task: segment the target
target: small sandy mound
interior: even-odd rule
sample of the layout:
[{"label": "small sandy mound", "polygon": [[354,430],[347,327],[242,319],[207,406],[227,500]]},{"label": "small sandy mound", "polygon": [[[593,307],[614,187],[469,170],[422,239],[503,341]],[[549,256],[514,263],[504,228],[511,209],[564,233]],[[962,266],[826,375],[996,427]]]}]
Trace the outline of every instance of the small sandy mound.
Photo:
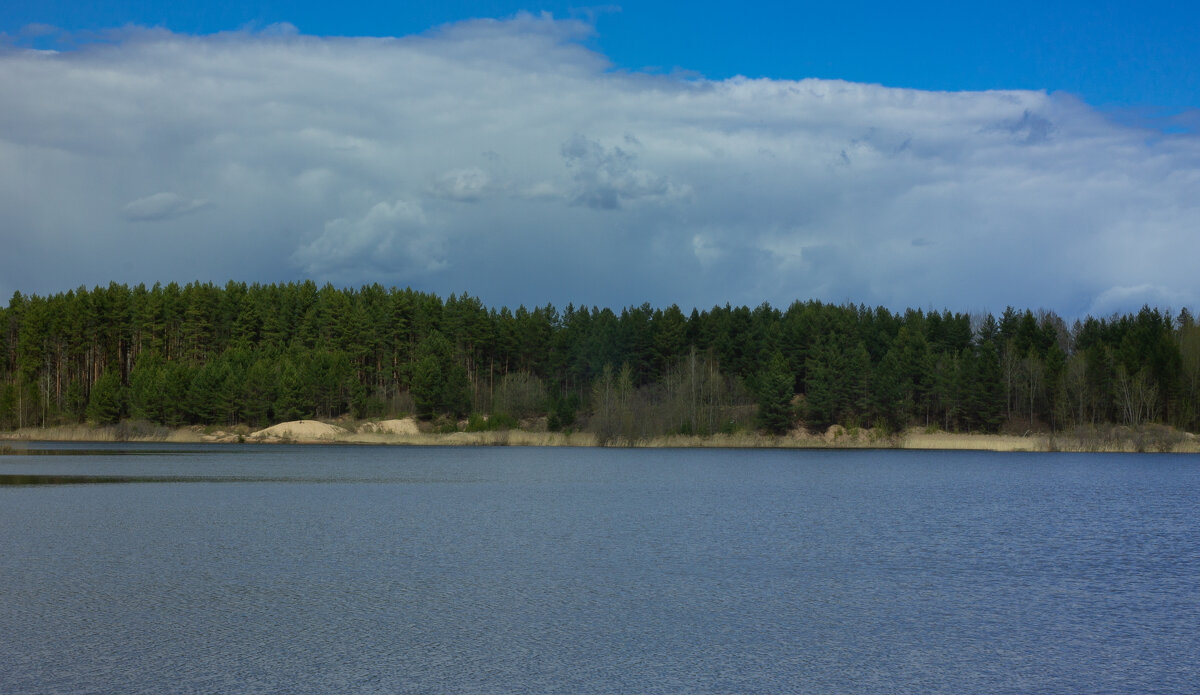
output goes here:
[{"label": "small sandy mound", "polygon": [[409,418],[388,420],[377,422],[369,422],[361,424],[358,428],[358,433],[371,433],[401,435],[414,435],[419,434],[419,430],[415,420],[409,416]]},{"label": "small sandy mound", "polygon": [[841,438],[846,436],[847,433],[844,427],[838,424],[833,424],[827,428],[823,438],[828,443],[832,443]]},{"label": "small sandy mound", "polygon": [[277,438],[288,438],[298,440],[331,440],[346,434],[346,430],[336,426],[312,420],[297,420],[278,424],[253,433],[249,436],[256,439]]}]

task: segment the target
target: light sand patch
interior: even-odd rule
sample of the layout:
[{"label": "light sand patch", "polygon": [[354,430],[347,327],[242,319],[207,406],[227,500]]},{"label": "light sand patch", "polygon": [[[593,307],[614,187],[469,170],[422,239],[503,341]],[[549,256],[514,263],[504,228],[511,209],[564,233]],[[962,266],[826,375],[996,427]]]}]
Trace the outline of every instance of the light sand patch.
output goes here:
[{"label": "light sand patch", "polygon": [[414,418],[408,417],[409,418],[387,420],[376,422],[366,422],[359,425],[357,429],[357,433],[366,434],[414,435],[421,433]]},{"label": "light sand patch", "polygon": [[255,432],[249,435],[250,438],[261,440],[280,439],[289,439],[299,441],[333,441],[347,434],[347,430],[333,425],[313,420],[299,420],[281,423]]},{"label": "light sand patch", "polygon": [[593,446],[597,444],[596,437],[590,433],[525,432],[518,430],[501,430],[501,431],[437,433],[399,434],[387,434],[358,432],[338,439],[349,443],[370,444],[435,446]]}]

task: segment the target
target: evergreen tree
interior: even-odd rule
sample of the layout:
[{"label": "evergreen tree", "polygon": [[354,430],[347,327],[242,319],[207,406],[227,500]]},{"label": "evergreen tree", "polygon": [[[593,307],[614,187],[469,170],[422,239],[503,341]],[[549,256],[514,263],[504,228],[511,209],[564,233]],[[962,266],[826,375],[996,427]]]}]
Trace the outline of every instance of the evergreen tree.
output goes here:
[{"label": "evergreen tree", "polygon": [[458,417],[466,415],[470,408],[469,384],[465,368],[455,357],[451,343],[437,330],[430,333],[419,345],[416,352],[417,360],[413,373],[411,391],[419,415],[427,418],[436,414],[445,413]]},{"label": "evergreen tree", "polygon": [[18,405],[18,396],[16,384],[0,384],[0,427],[7,429],[15,428],[19,426],[17,411]]},{"label": "evergreen tree", "polygon": [[162,359],[152,350],[142,353],[130,375],[130,411],[132,417],[162,423],[167,420],[166,387],[166,368]]},{"label": "evergreen tree", "polygon": [[969,428],[989,432],[997,432],[1003,422],[1005,405],[1004,386],[999,354],[993,341],[985,341],[977,349],[963,371],[966,406],[965,410]]},{"label": "evergreen tree", "polygon": [[908,424],[908,420],[912,405],[910,388],[906,387],[898,350],[893,349],[888,352],[873,373],[872,387],[873,395],[873,411],[876,422],[891,431],[898,431]]},{"label": "evergreen tree", "polygon": [[445,375],[436,356],[432,354],[426,354],[419,358],[413,370],[411,385],[411,391],[418,416],[428,419],[441,410],[443,402],[442,398],[445,391]]},{"label": "evergreen tree", "polygon": [[163,423],[169,426],[178,426],[183,424],[187,416],[187,402],[192,376],[192,371],[187,365],[180,361],[172,361],[166,366],[163,377],[164,384],[162,401]]},{"label": "evergreen tree", "polygon": [[189,385],[187,400],[187,412],[191,421],[200,424],[226,424],[234,395],[232,387],[230,366],[226,360],[218,360],[213,362],[209,362],[197,369]]},{"label": "evergreen tree", "polygon": [[278,374],[278,387],[276,391],[276,399],[273,409],[277,419],[287,421],[308,418],[313,416],[313,405],[306,399],[305,388],[300,371],[291,357],[287,357],[281,361]]},{"label": "evergreen tree", "polygon": [[109,370],[104,372],[92,389],[87,410],[89,419],[99,424],[117,424],[122,417],[124,394],[117,371]]},{"label": "evergreen tree", "polygon": [[83,422],[86,416],[87,412],[88,399],[83,389],[81,382],[77,379],[72,379],[67,387],[64,400],[67,414],[76,422]]},{"label": "evergreen tree", "polygon": [[247,370],[241,396],[241,408],[248,423],[258,426],[265,425],[271,420],[272,406],[278,397],[278,389],[277,370],[267,358],[259,358]]},{"label": "evergreen tree", "polygon": [[759,404],[758,417],[758,426],[772,434],[784,434],[794,426],[794,411],[792,406],[793,392],[793,378],[781,353],[777,350],[772,356],[766,371],[759,376],[758,381]]}]

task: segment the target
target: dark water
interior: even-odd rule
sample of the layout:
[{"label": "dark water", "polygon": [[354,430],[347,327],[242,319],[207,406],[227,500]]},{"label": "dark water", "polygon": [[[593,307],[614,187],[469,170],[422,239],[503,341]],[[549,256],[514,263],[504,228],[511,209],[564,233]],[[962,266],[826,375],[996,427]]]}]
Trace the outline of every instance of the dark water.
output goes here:
[{"label": "dark water", "polygon": [[618,451],[594,449],[291,447],[67,447],[45,444],[42,456],[0,454],[0,693],[310,692],[421,692],[1196,693],[1200,686],[1200,459],[1194,456],[812,451]]}]

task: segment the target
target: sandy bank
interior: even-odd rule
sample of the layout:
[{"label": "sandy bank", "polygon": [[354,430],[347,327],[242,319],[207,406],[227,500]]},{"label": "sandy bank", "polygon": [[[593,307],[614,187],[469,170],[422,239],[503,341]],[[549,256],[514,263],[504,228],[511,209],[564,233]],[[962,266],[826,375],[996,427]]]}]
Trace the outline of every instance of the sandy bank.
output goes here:
[{"label": "sandy bank", "polygon": [[[0,434],[0,440],[51,441],[225,443],[274,443],[439,446],[597,446],[602,444],[593,433],[565,433],[512,430],[444,433],[422,432],[419,423],[412,418],[379,421],[333,423],[311,420],[285,422],[252,432],[243,426],[226,430],[196,426],[173,429],[139,422],[103,427],[76,425],[41,428],[26,428]],[[1074,451],[1079,452],[1155,452],[1200,453],[1200,441],[1195,435],[1159,428],[1140,431],[1116,428],[1103,437],[1032,434],[1026,436],[932,432],[915,428],[899,434],[889,434],[869,429],[845,429],[836,425],[820,434],[800,429],[779,437],[750,432],[701,436],[671,435],[631,441],[616,439],[603,444],[608,446],[642,448],[761,448],[967,450],[1010,452]]]},{"label": "sandy bank", "polygon": [[118,442],[122,441],[196,443],[212,441],[206,437],[202,428],[195,427],[179,428],[170,428],[158,426],[125,427],[121,425],[115,426],[98,426],[79,424],[43,427],[26,427],[11,431],[0,432],[0,440],[27,441],[92,442]]},{"label": "sandy bank", "polygon": [[372,421],[363,423],[358,426],[356,431],[360,434],[410,435],[416,435],[421,432],[415,418],[410,418],[384,420],[376,422]]}]

